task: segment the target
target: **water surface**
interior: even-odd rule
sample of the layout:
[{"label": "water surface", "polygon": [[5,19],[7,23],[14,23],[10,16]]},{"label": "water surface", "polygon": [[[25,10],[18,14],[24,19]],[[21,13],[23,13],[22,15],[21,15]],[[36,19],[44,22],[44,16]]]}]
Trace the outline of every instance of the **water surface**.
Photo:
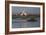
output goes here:
[{"label": "water surface", "polygon": [[39,17],[35,19],[38,21],[33,21],[35,22],[31,21],[29,22],[25,19],[13,19],[12,22],[12,28],[27,28],[36,27],[40,27],[40,21]]}]

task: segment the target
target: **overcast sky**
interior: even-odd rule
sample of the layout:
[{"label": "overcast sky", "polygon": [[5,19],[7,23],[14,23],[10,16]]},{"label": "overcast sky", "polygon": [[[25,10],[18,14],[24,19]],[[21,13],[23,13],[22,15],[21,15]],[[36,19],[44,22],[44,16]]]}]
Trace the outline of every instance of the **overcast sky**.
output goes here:
[{"label": "overcast sky", "polygon": [[12,14],[17,14],[15,13],[23,12],[24,9],[26,13],[33,14],[39,14],[40,12],[40,8],[38,7],[20,7],[12,6]]}]

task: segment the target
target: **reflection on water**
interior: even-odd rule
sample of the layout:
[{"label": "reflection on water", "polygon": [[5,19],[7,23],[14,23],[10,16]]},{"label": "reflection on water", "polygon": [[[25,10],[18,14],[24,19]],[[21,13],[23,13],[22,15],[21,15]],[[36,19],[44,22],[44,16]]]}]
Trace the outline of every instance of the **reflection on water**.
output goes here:
[{"label": "reflection on water", "polygon": [[29,22],[25,19],[13,19],[12,22],[12,28],[27,28],[36,27],[40,27],[40,21],[39,17],[35,19],[38,20],[33,22],[31,21]]}]

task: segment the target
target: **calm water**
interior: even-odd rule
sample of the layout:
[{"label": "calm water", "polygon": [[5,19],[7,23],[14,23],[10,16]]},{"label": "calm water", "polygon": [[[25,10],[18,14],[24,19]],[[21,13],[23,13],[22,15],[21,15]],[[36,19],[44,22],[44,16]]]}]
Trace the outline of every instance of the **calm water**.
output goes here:
[{"label": "calm water", "polygon": [[40,19],[38,18],[35,19],[38,20],[33,22],[33,21],[28,22],[28,21],[25,20],[27,19],[22,19],[18,18],[20,19],[13,19],[12,22],[12,28],[27,28],[36,27],[40,27]]}]

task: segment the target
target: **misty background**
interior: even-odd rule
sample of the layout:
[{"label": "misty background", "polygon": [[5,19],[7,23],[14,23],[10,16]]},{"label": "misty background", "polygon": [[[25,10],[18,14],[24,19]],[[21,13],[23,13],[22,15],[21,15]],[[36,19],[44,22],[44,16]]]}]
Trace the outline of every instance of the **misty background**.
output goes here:
[{"label": "misty background", "polygon": [[29,14],[40,14],[40,8],[38,7],[22,7],[12,6],[12,15],[15,15],[17,13],[23,12],[23,11]]}]

